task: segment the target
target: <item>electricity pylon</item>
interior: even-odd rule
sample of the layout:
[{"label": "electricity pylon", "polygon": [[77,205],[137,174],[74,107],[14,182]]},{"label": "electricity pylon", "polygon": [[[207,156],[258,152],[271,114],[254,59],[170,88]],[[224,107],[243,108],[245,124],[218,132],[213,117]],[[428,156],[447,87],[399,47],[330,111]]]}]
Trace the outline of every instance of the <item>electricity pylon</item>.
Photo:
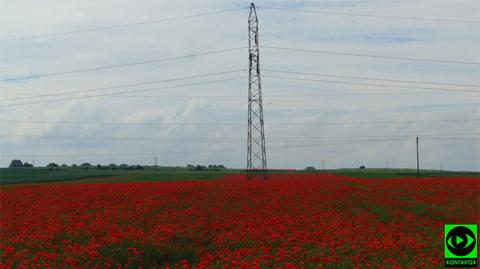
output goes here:
[{"label": "electricity pylon", "polygon": [[251,3],[250,12],[248,21],[249,39],[249,77],[248,100],[248,127],[247,150],[247,178],[250,180],[260,176],[263,180],[267,178],[267,170],[264,126],[263,113],[262,96],[260,70],[260,60],[258,32],[258,20],[254,3]]}]

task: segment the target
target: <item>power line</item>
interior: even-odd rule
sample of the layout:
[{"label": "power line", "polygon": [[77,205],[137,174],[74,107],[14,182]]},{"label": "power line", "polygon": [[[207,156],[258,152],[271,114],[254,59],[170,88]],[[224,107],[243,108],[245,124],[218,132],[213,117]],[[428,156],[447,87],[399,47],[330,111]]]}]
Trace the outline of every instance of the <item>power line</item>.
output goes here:
[{"label": "power line", "polygon": [[[124,153],[120,152],[116,153],[96,153],[74,154],[48,154],[20,153],[16,153],[15,156],[57,157],[80,157],[103,156],[140,156],[138,155],[147,156],[153,156],[162,154],[201,154],[205,153],[228,152],[236,152],[244,150],[243,148],[230,148],[232,149],[212,150],[184,151],[171,151],[140,153]],[[280,146],[268,146],[269,150],[275,149],[282,150],[286,149],[307,148],[311,148],[329,146],[355,145],[359,145],[357,140],[355,141],[344,141],[333,143],[325,143],[305,144],[300,145]],[[407,139],[391,139],[389,140],[367,140],[361,141],[367,143],[390,142],[401,142]],[[412,138],[407,138],[408,141]]]},{"label": "power line", "polygon": [[[268,99],[277,98],[284,98],[307,97],[333,97],[356,96],[395,95],[402,95],[415,93],[416,94],[444,94],[449,92],[416,91],[403,91],[399,92],[374,92],[352,93],[345,93],[323,94],[277,94],[273,95],[271,94],[265,95]],[[117,96],[111,96],[114,98],[198,98],[202,97],[209,98],[242,98],[244,99],[248,97],[244,95],[121,95]]]},{"label": "power line", "polygon": [[235,9],[231,9],[209,12],[194,14],[190,15],[167,18],[161,19],[157,19],[145,21],[121,24],[106,26],[91,28],[69,31],[52,33],[22,36],[13,38],[5,39],[1,39],[0,42],[16,41],[52,37],[67,35],[82,33],[100,31],[122,28],[141,25],[158,23],[192,18],[205,16],[226,13],[228,13],[245,9],[246,8],[237,8]]},{"label": "power line", "polygon": [[[22,123],[45,124],[47,123],[60,124],[83,125],[134,125],[157,126],[233,126],[245,126],[248,124],[242,123],[173,123],[151,122],[126,122],[102,121],[98,122],[90,121],[63,121],[29,120],[0,120],[0,123],[13,123],[17,124]],[[433,123],[450,123],[461,122],[459,123],[470,122],[479,123],[480,119],[445,119],[441,120],[390,120],[368,121],[333,121],[299,122],[292,122],[288,121],[280,122],[270,122],[265,124],[269,126],[274,125],[288,126],[295,125],[366,125],[389,124],[399,124],[412,123],[416,124]]]},{"label": "power line", "polygon": [[[233,149],[211,150],[187,151],[170,151],[142,153],[97,153],[75,154],[37,154],[31,153],[21,154],[17,154],[14,156],[27,156],[50,157],[80,157],[103,156],[135,156],[139,155],[150,156],[154,156],[158,154],[196,154],[220,152],[233,152],[245,150],[243,149],[236,148],[236,149],[231,148]],[[273,149],[298,148],[306,147],[307,145],[299,145],[297,146],[271,146],[268,148]],[[321,146],[339,145],[338,143],[332,144],[334,143],[322,143]],[[317,142],[315,145],[308,145],[309,147],[320,146]],[[344,144],[353,144],[351,143],[341,143]],[[377,141],[368,141],[371,142],[379,142]],[[352,143],[357,143],[356,141]]]},{"label": "power line", "polygon": [[268,76],[263,75],[262,77],[269,78],[281,79],[292,80],[307,81],[327,83],[343,84],[352,85],[356,85],[371,86],[380,87],[399,88],[416,89],[427,90],[438,91],[459,92],[476,93],[480,93],[480,91],[474,90],[456,89],[434,88],[425,87],[405,86],[398,85],[378,84],[367,83],[349,82],[342,81],[326,80],[312,79],[293,77],[288,77],[272,76],[268,75]]},{"label": "power line", "polygon": [[[351,96],[364,95],[401,95],[415,93],[427,93],[432,94],[432,92],[423,92],[417,91],[407,92],[403,91],[403,92],[374,93],[373,92],[369,93],[357,93],[335,94],[278,94],[274,95],[270,94],[266,95],[266,94],[263,95],[269,99],[276,98],[284,98],[307,97],[321,97],[325,96],[332,97]],[[202,97],[209,98],[241,98],[245,99],[249,97],[241,95],[123,95],[121,96],[111,96],[117,98],[177,98],[198,98]]]},{"label": "power line", "polygon": [[85,90],[78,90],[72,91],[58,92],[47,94],[19,97],[4,99],[1,101],[9,101],[16,100],[31,99],[47,97],[54,96],[74,94],[81,93],[94,92],[107,90],[120,88],[124,88],[145,85],[168,82],[177,81],[196,78],[200,78],[221,75],[234,73],[239,72],[246,71],[246,69],[237,69],[228,71],[212,73],[203,74],[190,76],[180,77],[168,79],[152,81],[127,84],[111,86],[106,87],[96,88]]},{"label": "power line", "polygon": [[[200,78],[244,71],[243,69],[235,70],[184,77],[163,80],[120,85],[84,90],[80,90],[32,96],[18,97],[1,100],[6,101],[26,99],[32,99],[53,96],[93,92],[119,88],[123,88],[172,81],[176,81],[194,78]],[[8,104],[3,104],[0,106],[7,107],[46,103],[72,100],[77,99],[91,98],[109,96],[122,95],[128,93],[133,93],[144,92],[181,87],[207,84],[239,79],[244,77],[235,77],[237,78],[232,78],[180,85],[154,88],[132,90],[101,94],[81,96],[76,96],[59,99],[50,99],[37,101]],[[410,86],[364,83],[313,79],[293,77],[277,76],[262,76],[268,78],[307,81],[327,83],[381,87],[414,89],[434,91],[455,92],[480,93],[480,91],[472,90],[456,89],[434,88]],[[350,93],[346,94],[306,94],[284,95],[268,95],[269,98],[296,97],[331,96],[375,95],[385,95],[382,93],[363,93],[355,94]],[[172,96],[144,96],[149,98],[152,97],[166,98],[171,97],[182,97],[189,98],[196,97],[229,98],[246,98],[242,95],[186,95],[182,96],[178,95]],[[390,94],[403,94],[401,93],[387,93]]]},{"label": "power line", "polygon": [[[60,139],[75,140],[79,139],[90,140],[130,141],[153,142],[165,141],[170,143],[175,142],[183,143],[187,142],[191,143],[196,142],[213,142],[217,143],[222,142],[228,143],[239,142],[243,142],[244,138],[240,137],[229,137],[215,138],[198,136],[188,137],[169,136],[155,137],[139,137],[117,136],[73,136],[51,135],[38,135],[40,136],[23,134],[0,134],[0,137],[9,138],[22,137],[36,139]],[[418,136],[420,136],[424,139],[429,139],[440,138],[444,139],[453,138],[465,138],[472,137],[476,139],[480,139],[480,133],[448,133],[444,134],[424,134],[418,135],[414,134],[392,135],[374,135],[352,136],[318,136],[320,137],[310,136],[305,137],[299,136],[283,136],[269,137],[269,140],[286,141],[292,142],[297,141],[313,141],[317,140],[340,141],[361,141],[365,139],[369,140],[374,139],[406,139]]]},{"label": "power line", "polygon": [[[156,59],[143,61],[133,62],[121,64],[103,66],[80,69],[56,72],[21,76],[17,77],[4,78],[0,79],[1,82],[35,78],[40,78],[64,75],[77,73],[88,72],[111,69],[119,68],[138,65],[148,64],[194,57],[218,54],[241,50],[247,47],[239,47],[237,48],[233,48],[220,50],[216,50],[173,57]],[[349,56],[369,57],[378,58],[383,58],[400,60],[421,61],[447,63],[476,65],[480,63],[476,62],[455,61],[434,59],[427,59],[413,58],[390,56],[385,56],[355,53],[332,51],[328,51],[305,49],[291,48],[268,46],[261,46],[264,48],[279,50],[297,51],[313,53],[330,54]]]},{"label": "power line", "polygon": [[[447,92],[415,91],[403,91],[401,92],[375,92],[353,93],[345,93],[323,94],[277,94],[273,95],[271,94],[265,95],[268,99],[277,98],[283,98],[306,97],[339,97],[348,96],[381,95],[402,95],[415,93],[416,94],[439,94]],[[116,96],[110,96],[116,98],[202,98],[200,97],[209,98],[241,98],[245,99],[248,97],[245,95],[120,95]]]},{"label": "power line", "polygon": [[185,58],[189,58],[210,55],[220,54],[235,51],[242,50],[247,47],[239,47],[237,48],[232,48],[219,50],[215,50],[204,52],[190,54],[186,55],[164,58],[150,60],[133,62],[121,64],[101,66],[88,68],[65,71],[56,72],[39,74],[8,78],[4,78],[0,79],[1,82],[20,80],[22,79],[39,78],[57,76],[78,73],[95,71],[120,68],[131,66],[147,64],[176,60]]},{"label": "power line", "polygon": [[242,79],[246,79],[243,75],[242,77],[238,77],[223,79],[213,80],[204,82],[190,83],[189,84],[177,85],[161,87],[145,89],[132,90],[101,94],[82,96],[73,97],[58,99],[54,99],[38,101],[1,105],[3,107],[11,107],[27,105],[36,104],[48,103],[64,101],[68,101],[76,99],[94,98],[108,96],[125,94],[126,93],[144,92],[161,90],[166,89],[178,88],[192,86],[211,84],[216,83],[235,80]]},{"label": "power line", "polygon": [[[472,138],[457,138],[441,137],[435,137],[437,138],[433,137],[434,138],[430,137],[430,138],[427,139],[429,140],[442,140],[455,141],[459,141],[472,140],[472,139]],[[478,137],[473,138],[474,139],[476,140],[480,140],[480,137],[476,136]]]},{"label": "power line", "polygon": [[[146,91],[150,91],[183,87],[216,83],[226,81],[242,79],[246,77],[237,77],[231,78],[183,85],[178,85],[166,87],[153,88],[136,90],[137,91],[128,91],[104,94],[74,97],[59,99],[53,99],[30,102],[7,104],[0,105],[0,107],[11,107],[55,102],[68,101],[76,99],[99,98],[106,96],[117,98],[203,98],[201,97],[210,98],[247,98],[246,96],[240,95],[140,95],[142,96],[134,95],[123,95],[125,94]],[[361,96],[369,96],[404,95],[406,94],[411,95],[412,93],[419,94],[432,94],[449,93],[446,91],[430,92],[414,91],[409,92],[386,92],[380,93],[376,92],[356,93],[322,94],[300,94],[266,95],[267,99],[278,98],[287,98],[312,97],[338,97]],[[291,79],[295,80],[312,81],[323,82],[325,81],[316,80],[295,78],[279,77],[265,76],[268,78]],[[480,93],[475,91],[469,91],[469,93]],[[393,86],[389,86],[385,85],[385,87],[395,87]],[[397,88],[405,88],[399,86]],[[331,83],[337,83],[336,81]]]},{"label": "power line", "polygon": [[336,140],[338,139],[342,140],[347,139],[345,140],[356,139],[364,139],[377,138],[381,139],[388,138],[394,139],[395,138],[410,138],[418,136],[422,136],[423,139],[440,137],[443,138],[450,138],[447,136],[457,137],[474,136],[474,138],[480,138],[480,133],[451,133],[447,134],[428,134],[418,135],[410,134],[412,135],[407,134],[403,135],[380,135],[358,136],[333,136],[311,137],[298,137],[294,136],[278,137],[272,137],[268,139],[294,140],[303,140],[301,139],[310,140],[325,140],[332,139]]},{"label": "power line", "polygon": [[138,153],[124,153],[120,152],[116,153],[97,153],[75,154],[37,154],[31,153],[21,154],[17,154],[14,156],[28,156],[51,157],[78,157],[101,156],[135,156],[139,155],[150,156],[154,156],[158,154],[190,154],[201,153],[222,152],[226,152],[237,151],[240,149],[224,149],[222,150],[212,150],[190,151],[166,151],[160,152]]},{"label": "power line", "polygon": [[[97,153],[75,154],[37,154],[31,153],[21,154],[17,154],[14,156],[24,156],[59,157],[80,157],[103,156],[132,156],[141,155],[150,156],[154,156],[158,154],[182,154],[199,153],[226,152],[232,152],[245,150],[243,148],[241,149],[237,148],[235,149],[212,150],[185,151],[167,151],[161,152],[135,153]],[[300,145],[286,146],[269,146],[269,149],[278,149],[301,148],[307,147],[330,146],[339,145],[356,144],[359,142],[355,141],[353,142],[331,143],[318,143],[305,145],[305,144]],[[375,141],[364,141],[367,142],[388,142],[385,140],[379,140]]]},{"label": "power line", "polygon": [[[241,47],[237,48],[234,48],[197,53],[179,56],[143,61],[112,65],[103,66],[80,69],[66,71],[47,73],[21,76],[17,77],[5,78],[0,79],[1,82],[19,80],[23,79],[40,78],[64,75],[78,73],[95,71],[119,68],[137,65],[140,65],[161,62],[194,57],[210,55],[225,53],[245,49],[245,47]],[[373,55],[353,53],[342,52],[326,51],[303,49],[290,48],[267,46],[261,46],[265,48],[280,50],[298,51],[314,53],[345,55],[350,56],[372,57],[377,58],[384,58],[402,60],[421,61],[425,61],[446,63],[469,64],[480,64],[477,62],[471,62],[453,61],[433,59],[408,58],[402,57]]]},{"label": "power line", "polygon": [[[355,145],[359,145],[358,141],[359,142],[366,143],[390,142],[399,142],[408,141],[412,139],[410,138],[405,138],[401,139],[397,138],[393,138],[391,139],[385,139],[363,140],[341,140],[336,142],[320,143],[316,142],[315,144],[306,144],[286,146],[272,146],[268,148],[271,149],[289,149],[306,148],[310,148],[328,146],[332,146]],[[472,139],[451,139],[454,141],[462,141],[460,142],[468,141],[472,141]],[[425,140],[441,140],[439,139],[432,139],[428,138]],[[474,141],[476,142],[480,142],[478,139]],[[449,140],[447,137],[446,139],[442,139],[445,140]]]},{"label": "power line", "polygon": [[[128,84],[119,85],[83,90],[79,90],[60,92],[30,96],[17,97],[5,99],[1,101],[7,101],[31,99],[54,96],[100,91],[121,88],[153,84],[167,82],[206,77],[245,71],[247,69],[237,69],[228,71],[188,76],[168,79],[144,82],[140,82]],[[384,79],[367,77],[361,77],[349,76],[326,74],[310,73],[269,69],[264,69],[264,71],[276,73],[295,74],[317,76],[321,76],[345,78],[350,78],[377,81],[400,82],[441,85],[472,87],[480,87],[480,85],[459,84],[445,83],[428,82],[405,80]],[[244,98],[244,96],[217,96],[182,96],[176,95],[174,96],[158,96],[161,97],[215,97],[226,98],[224,97]],[[282,97],[282,95],[269,95],[269,97]],[[293,95],[285,95],[286,98]],[[293,96],[299,96],[298,94]]]},{"label": "power line", "polygon": [[480,62],[457,61],[455,60],[431,59],[421,58],[403,57],[393,56],[377,55],[369,54],[355,53],[338,51],[316,50],[311,49],[293,48],[282,47],[272,46],[260,46],[263,48],[278,50],[289,51],[294,51],[312,53],[323,54],[327,54],[347,56],[363,57],[388,59],[412,61],[429,62],[439,63],[454,64],[478,65],[479,66]]},{"label": "power line", "polygon": [[0,134],[0,137],[5,138],[14,138],[23,137],[33,139],[51,139],[74,140],[109,140],[109,142],[118,141],[124,141],[147,142],[151,142],[186,143],[202,143],[206,142],[225,143],[230,143],[243,142],[238,138],[220,138],[198,137],[139,137],[106,136],[87,136],[45,135],[37,136],[33,135],[19,134]]},{"label": "power line", "polygon": [[434,18],[414,17],[392,16],[372,14],[365,14],[344,12],[312,10],[300,9],[286,8],[272,7],[260,7],[261,9],[265,9],[287,11],[305,13],[321,14],[332,15],[347,16],[362,17],[380,19],[408,20],[419,21],[445,22],[454,23],[459,23],[476,24],[480,23],[480,21],[473,21],[456,19]]},{"label": "power line", "polygon": [[367,80],[379,81],[396,82],[406,83],[429,84],[435,85],[452,86],[456,86],[467,87],[480,88],[480,85],[468,84],[447,83],[439,82],[413,81],[415,80],[401,80],[397,79],[368,77],[354,76],[341,75],[335,74],[315,73],[299,72],[294,71],[290,71],[271,69],[264,69],[263,67],[262,71],[272,72],[274,73],[297,74],[315,76],[320,76],[340,78],[354,79]]}]

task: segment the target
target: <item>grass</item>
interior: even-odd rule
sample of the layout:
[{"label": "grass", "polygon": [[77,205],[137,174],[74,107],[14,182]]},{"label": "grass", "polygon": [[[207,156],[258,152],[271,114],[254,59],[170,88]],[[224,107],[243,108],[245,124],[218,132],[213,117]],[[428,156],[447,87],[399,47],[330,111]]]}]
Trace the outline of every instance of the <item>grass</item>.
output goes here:
[{"label": "grass", "polygon": [[71,180],[76,179],[88,178],[92,178],[104,176],[110,176],[128,172],[126,171],[100,170],[92,169],[68,168],[48,169],[49,168],[39,168],[0,168],[0,179],[2,184],[25,183],[38,182],[59,181],[67,179]]},{"label": "grass", "polygon": [[[346,169],[326,170],[329,172],[336,174],[353,177],[360,178],[388,178],[411,177],[417,177],[417,169],[396,169],[374,168],[369,168],[367,169]],[[430,177],[449,176],[453,176],[460,177],[458,176],[476,177],[480,177],[480,172],[449,171],[429,170],[420,170],[420,177]]]},{"label": "grass", "polygon": [[227,173],[240,172],[240,170],[228,169],[217,171],[191,171],[181,167],[159,167],[155,169],[152,167],[147,167],[142,170],[131,170],[109,169],[102,170],[94,168],[84,169],[72,167],[51,169],[41,167],[37,168],[0,168],[0,184],[40,183],[51,182],[62,182],[62,181],[87,183],[108,182],[154,181],[189,180],[204,180],[219,179],[223,178]]},{"label": "grass", "polygon": [[[0,168],[0,184],[38,183],[50,182],[87,183],[112,182],[151,181],[196,180],[209,180],[220,179],[230,173],[241,173],[244,171],[237,169],[226,169],[218,171],[201,171],[189,170],[183,167],[159,167],[155,169],[152,167],[146,167],[142,170],[128,170],[112,169],[100,170],[95,168],[85,169],[74,167],[50,169],[42,167],[35,168]],[[416,177],[416,169],[381,169],[369,168],[367,169],[338,169],[332,170],[300,171],[271,170],[270,173],[330,173],[359,178],[387,178],[410,177]],[[480,172],[461,172],[447,171],[421,170],[421,177],[452,176],[459,176],[480,177]]]}]

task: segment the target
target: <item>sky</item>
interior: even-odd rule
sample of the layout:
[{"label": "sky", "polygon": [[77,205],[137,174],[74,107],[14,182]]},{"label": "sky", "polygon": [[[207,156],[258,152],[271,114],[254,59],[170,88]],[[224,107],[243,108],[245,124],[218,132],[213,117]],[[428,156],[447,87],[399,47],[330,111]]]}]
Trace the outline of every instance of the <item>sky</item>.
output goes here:
[{"label": "sky", "polygon": [[[44,166],[50,162],[70,164],[88,162],[95,164],[123,163],[151,165],[157,156],[159,165],[218,164],[239,168],[246,167],[248,37],[247,24],[249,1],[192,0],[134,1],[66,1],[0,0],[0,166],[5,168],[14,158]],[[367,166],[397,168],[414,168],[416,164],[415,136],[419,136],[420,168],[435,169],[480,171],[480,102],[478,93],[480,81],[480,2],[475,0],[444,1],[382,0],[294,0],[290,1],[256,1],[258,16],[267,162],[269,168],[303,168],[307,166],[334,168]],[[344,53],[441,60],[447,61],[420,61],[348,55]],[[175,58],[181,56],[232,49],[221,53]],[[292,48],[318,51],[312,52],[274,49],[270,47]],[[85,70],[105,66],[118,66],[114,68]]]}]

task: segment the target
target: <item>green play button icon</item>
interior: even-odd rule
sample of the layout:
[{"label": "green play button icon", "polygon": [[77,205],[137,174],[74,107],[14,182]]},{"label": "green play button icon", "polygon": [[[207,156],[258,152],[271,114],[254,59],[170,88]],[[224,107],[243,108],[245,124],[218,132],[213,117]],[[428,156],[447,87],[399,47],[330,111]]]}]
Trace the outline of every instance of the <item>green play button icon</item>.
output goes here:
[{"label": "green play button icon", "polygon": [[454,241],[456,242],[454,244],[457,246],[464,241],[460,236],[456,236]]}]

